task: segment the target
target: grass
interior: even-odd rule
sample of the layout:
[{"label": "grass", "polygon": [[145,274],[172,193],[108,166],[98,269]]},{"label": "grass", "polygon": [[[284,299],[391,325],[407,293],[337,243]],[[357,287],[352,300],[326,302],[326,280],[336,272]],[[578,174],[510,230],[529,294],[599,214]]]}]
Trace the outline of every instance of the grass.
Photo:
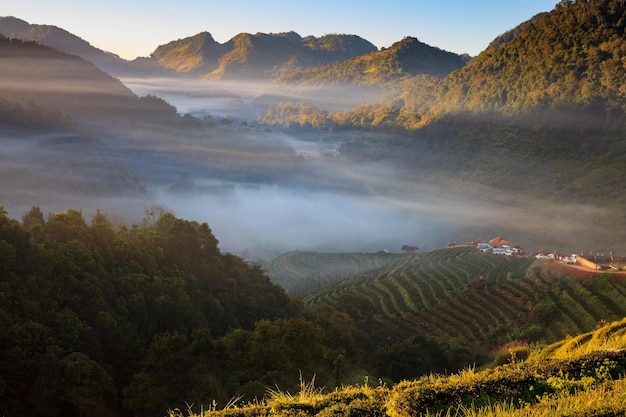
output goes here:
[{"label": "grass", "polygon": [[435,413],[426,413],[426,417],[543,417],[566,416],[597,416],[616,417],[626,415],[626,380],[622,379],[616,381],[604,383],[594,388],[571,393],[564,391],[555,395],[541,397],[536,404],[529,403],[519,407],[507,402],[497,403],[492,406],[480,407],[472,406],[464,406]]},{"label": "grass", "polygon": [[[392,387],[367,384],[342,387],[327,393],[322,387],[316,387],[314,377],[309,383],[300,378],[300,392],[293,394],[270,388],[265,398],[255,403],[236,404],[236,400],[220,411],[213,407],[196,415],[189,409],[186,415],[190,417],[255,417],[276,416],[293,417],[316,416],[327,417],[338,416],[401,417],[417,416],[438,417],[529,417],[576,416],[614,417],[626,415],[626,379],[622,378],[626,369],[626,319],[612,323],[605,323],[594,331],[547,346],[510,346],[510,356],[499,366],[482,370],[471,368],[449,375],[429,375],[414,381],[404,381]],[[177,410],[170,412],[169,417],[184,417],[184,413]],[[522,352],[529,357],[522,361]],[[513,354],[513,348],[520,350]]]}]

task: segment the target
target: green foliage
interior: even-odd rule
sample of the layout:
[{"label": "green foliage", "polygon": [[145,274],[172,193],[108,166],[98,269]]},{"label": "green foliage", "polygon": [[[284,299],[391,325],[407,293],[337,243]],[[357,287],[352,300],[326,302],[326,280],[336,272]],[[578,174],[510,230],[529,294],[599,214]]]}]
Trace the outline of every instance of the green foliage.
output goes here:
[{"label": "green foliage", "polygon": [[[622,191],[626,185],[623,138],[626,104],[623,93],[626,80],[623,69],[624,53],[625,10],[620,0],[569,2],[524,23],[462,67],[440,80],[405,70],[411,65],[401,58],[401,52],[417,47],[417,42],[406,39],[390,48],[340,63],[291,72],[284,77],[296,83],[314,83],[352,80],[357,83],[376,83],[378,74],[408,77],[394,81],[391,95],[375,103],[365,103],[355,109],[328,114],[307,106],[296,109],[292,106],[271,108],[265,122],[283,126],[318,126],[322,129],[357,129],[377,132],[377,138],[357,138],[342,145],[341,155],[356,161],[391,160],[413,173],[415,178],[440,173],[505,190],[513,189],[549,198],[555,201],[593,202],[615,207],[623,214],[625,201]],[[612,222],[623,223],[623,216],[617,214]],[[380,132],[399,134],[391,137]]]},{"label": "green foliage", "polygon": [[[284,392],[298,392],[297,375],[320,382],[318,403],[310,406],[305,399],[286,399],[272,409],[285,413],[362,413],[382,416],[391,406],[385,401],[390,392],[383,387],[352,391],[340,387],[358,375],[378,375],[388,381],[417,378],[430,372],[449,372],[486,359],[469,343],[486,337],[493,345],[509,336],[516,340],[538,332],[538,327],[521,319],[534,302],[553,315],[554,323],[541,322],[542,335],[554,337],[564,331],[576,334],[599,322],[599,318],[622,314],[623,282],[606,277],[594,284],[565,277],[539,267],[526,274],[534,261],[491,256],[463,247],[420,254],[396,255],[381,263],[362,254],[353,258],[368,270],[307,296],[310,307],[303,311],[301,298],[292,300],[257,267],[252,267],[234,255],[221,253],[208,225],[180,219],[162,207],[151,207],[140,224],[113,230],[109,218],[98,210],[88,223],[79,209],[45,215],[35,206],[16,222],[0,207],[0,346],[5,354],[0,357],[0,408],[11,414],[42,416],[96,414],[106,409],[130,410],[137,416],[163,413],[168,409],[185,409],[185,402],[209,409],[237,397],[244,403],[262,400],[269,387]],[[495,397],[512,392],[526,400],[529,378],[544,374],[554,379],[532,385],[547,392],[586,387],[618,377],[625,367],[619,351],[601,356],[587,352],[577,363],[570,359],[580,346],[611,346],[620,341],[626,326],[602,324],[598,331],[550,348],[553,356],[566,355],[568,360],[539,366],[513,383],[512,391],[494,391]],[[434,402],[447,398],[464,404],[481,396],[454,394],[446,387],[447,394],[433,394]],[[468,286],[469,277],[483,274],[491,284],[478,289]],[[475,384],[488,391],[503,381],[486,376]],[[517,350],[504,361],[517,366],[528,350]],[[502,322],[519,324],[512,328]]]},{"label": "green foliage", "polygon": [[279,83],[297,83],[301,85],[338,84],[345,83],[368,85],[390,85],[390,82],[406,77],[418,75],[429,75],[434,77],[443,78],[451,72],[463,67],[466,63],[464,57],[429,46],[412,37],[407,37],[387,48],[367,53],[363,53],[351,59],[319,65],[309,68],[287,73],[278,78]]},{"label": "green foliage", "polygon": [[282,255],[263,265],[264,269],[274,282],[280,285],[292,294],[303,294],[318,289],[323,285],[341,280],[365,271],[383,266],[396,259],[398,254],[388,254],[384,256],[379,256],[374,253],[325,253],[302,251],[294,251]]},{"label": "green foliage", "polygon": [[[534,259],[487,255],[467,246],[418,254],[394,254],[392,261],[370,270],[329,284],[306,295],[303,300],[309,308],[322,305],[329,305],[348,314],[366,330],[372,340],[385,345],[390,340],[399,343],[416,334],[446,340],[457,338],[474,348],[492,352],[509,342],[532,343],[551,343],[570,335],[593,330],[601,319],[616,320],[625,315],[624,281],[614,276],[590,281],[555,273],[548,264],[535,264]],[[280,259],[283,268],[297,271],[299,262],[304,261],[297,253]],[[482,275],[489,284],[485,286],[471,286],[472,279]],[[325,260],[332,266],[332,254],[319,254],[319,263]],[[307,254],[307,265],[314,265],[314,254]]]},{"label": "green foliage", "polygon": [[523,364],[503,365],[491,371],[484,371],[476,373],[468,372],[446,378],[434,378],[402,383],[395,387],[390,397],[390,402],[400,415],[416,415],[430,411],[445,410],[453,407],[488,406],[500,402],[506,402],[518,407],[528,403],[534,403],[544,395],[553,393],[558,389],[571,390],[575,387],[585,388],[605,382],[605,377],[597,377],[590,374],[604,367],[605,360],[622,364],[614,366],[614,370],[622,369],[624,362],[624,351],[619,352],[600,352],[567,360],[544,360],[540,362],[529,361]]},{"label": "green foliage", "polygon": [[[468,369],[452,375],[431,375],[412,381],[405,381],[393,387],[382,385],[374,387],[368,384],[340,388],[327,392],[314,385],[315,377],[309,383],[300,378],[300,390],[295,394],[274,389],[263,399],[249,404],[233,404],[222,410],[209,409],[205,415],[212,416],[268,416],[272,415],[289,416],[388,416],[393,417],[422,415],[427,416],[519,416],[587,415],[620,416],[625,412],[626,388],[625,380],[621,379],[626,361],[625,350],[592,350],[584,354],[574,353],[564,360],[550,355],[555,349],[550,346],[532,355],[524,362],[518,361],[483,371]],[[588,339],[597,339],[602,334],[612,334],[616,337],[614,347],[624,346],[623,329],[625,325],[623,320],[586,335]],[[198,415],[190,410],[189,417]]]},{"label": "green foliage", "polygon": [[378,365],[378,374],[387,377],[396,382],[413,379],[432,373],[445,373],[459,370],[475,362],[474,354],[469,348],[428,337],[413,336],[402,342],[382,348],[379,353],[377,361]]},{"label": "green foliage", "polygon": [[[228,395],[223,388],[230,371],[219,363],[216,339],[237,328],[253,329],[257,320],[287,317],[292,307],[284,291],[270,281],[259,268],[249,266],[238,257],[221,253],[208,225],[183,220],[166,211],[129,229],[112,230],[106,216],[98,210],[88,225],[79,209],[45,216],[34,206],[23,218],[23,225],[9,217],[0,209],[0,256],[2,272],[0,276],[0,346],[3,352],[0,365],[3,382],[0,409],[9,414],[56,415],[62,410],[88,410],[95,413],[110,407],[122,409],[124,403],[139,415],[158,413],[186,398],[222,398]],[[148,402],[157,390],[163,393]]]}]

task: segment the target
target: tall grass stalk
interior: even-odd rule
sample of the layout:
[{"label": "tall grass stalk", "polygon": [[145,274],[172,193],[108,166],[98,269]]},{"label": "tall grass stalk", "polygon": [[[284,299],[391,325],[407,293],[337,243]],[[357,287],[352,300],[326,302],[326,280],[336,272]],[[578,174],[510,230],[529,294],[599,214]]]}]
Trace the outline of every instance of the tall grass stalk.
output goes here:
[{"label": "tall grass stalk", "polygon": [[323,397],[323,388],[315,388],[315,374],[309,383],[305,381],[301,372],[300,375],[299,380],[300,384],[300,388],[298,393],[294,395],[286,391],[281,391],[278,387],[275,389],[268,389],[267,396],[267,403],[270,404],[283,403],[287,402],[291,403],[295,402],[300,403],[312,403],[317,399]]}]

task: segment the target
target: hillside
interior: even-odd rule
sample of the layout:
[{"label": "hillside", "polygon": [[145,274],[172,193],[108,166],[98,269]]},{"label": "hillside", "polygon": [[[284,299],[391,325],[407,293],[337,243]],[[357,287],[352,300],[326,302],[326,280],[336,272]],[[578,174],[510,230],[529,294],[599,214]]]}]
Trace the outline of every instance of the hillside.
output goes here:
[{"label": "hillside", "polygon": [[[488,255],[467,247],[401,255],[387,265],[325,287],[313,297],[291,299],[260,270],[221,250],[208,224],[182,220],[160,206],[149,207],[140,223],[122,227],[99,210],[87,221],[79,209],[45,215],[36,205],[16,221],[0,208],[0,347],[5,354],[0,359],[3,388],[0,397],[0,409],[12,415],[67,416],[118,414],[141,416],[161,415],[191,403],[213,412],[227,404],[242,406],[235,411],[290,415],[295,409],[314,415],[329,407],[360,407],[377,415],[414,415],[425,408],[483,402],[483,394],[492,399],[537,400],[535,393],[559,393],[563,385],[594,390],[623,374],[626,364],[623,350],[625,322],[608,324],[614,316],[624,317],[624,281],[615,275],[600,275],[591,280],[574,278],[548,264],[534,264],[528,259]],[[512,364],[482,372],[470,370],[446,377],[424,376],[430,373],[446,375],[474,364],[488,365]],[[533,351],[553,338],[561,341],[539,354]],[[585,329],[600,329],[589,335],[583,334]]]},{"label": "hillside", "polygon": [[[430,123],[443,114],[468,112],[477,116],[494,112],[498,115],[515,116],[539,109],[560,120],[559,114],[571,112],[585,117],[584,121],[602,125],[604,118],[609,117],[612,123],[622,123],[625,106],[620,90],[626,79],[620,65],[624,44],[625,12],[619,0],[603,0],[591,2],[569,1],[560,2],[551,12],[541,14],[494,40],[490,47],[469,62],[464,67],[426,89],[419,85],[405,84],[405,90],[396,97],[402,99],[397,105],[399,113],[414,113],[409,120],[391,119],[390,125],[412,129]],[[406,124],[410,120],[414,125]]]},{"label": "hillside", "polygon": [[285,83],[294,83],[299,85],[322,84],[337,84],[348,83],[368,85],[375,84],[385,85],[391,81],[403,77],[422,74],[442,78],[465,65],[470,58],[452,53],[427,45],[412,37],[407,37],[386,48],[338,62],[319,65],[298,71],[291,71],[279,77],[277,81]]},{"label": "hillside", "polygon": [[323,286],[366,271],[380,267],[389,263],[401,256],[397,254],[355,253],[324,253],[301,251],[296,251],[284,254],[263,265],[263,269],[273,281],[284,288],[290,295],[304,294],[318,289]]},{"label": "hillside", "polygon": [[79,56],[92,63],[105,72],[112,74],[121,74],[130,72],[131,68],[129,62],[109,52],[104,51],[93,46],[88,42],[77,36],[63,29],[51,25],[31,24],[15,17],[0,17],[0,34],[4,34],[5,37],[37,42],[62,52]]},{"label": "hillside", "polygon": [[174,107],[155,97],[138,97],[119,81],[80,57],[60,52],[34,42],[3,38],[0,42],[0,135],[2,141],[0,173],[2,180],[0,196],[5,204],[29,201],[33,195],[51,202],[62,200],[68,195],[99,197],[115,195],[146,195],[146,188],[137,175],[136,169],[114,149],[106,138],[112,131],[130,126],[137,128],[143,125],[175,127],[184,124]]},{"label": "hillside", "polygon": [[171,410],[170,416],[191,416],[240,417],[277,415],[286,416],[364,415],[381,417],[445,415],[455,417],[476,416],[520,417],[524,416],[551,417],[556,415],[567,416],[620,416],[626,413],[626,384],[623,378],[626,367],[626,322],[622,320],[601,327],[574,339],[567,340],[530,352],[528,347],[518,348],[517,352],[525,357],[512,356],[509,352],[508,362],[494,368],[480,371],[470,368],[458,373],[447,375],[431,375],[412,381],[405,381],[392,387],[373,384],[367,381],[362,385],[343,387],[330,391],[317,387],[314,380],[302,382],[298,393],[292,394],[278,390],[270,390],[264,399],[253,404],[241,404],[236,401],[230,403],[222,410],[208,407],[199,413],[202,407],[192,406],[185,415],[179,410]]},{"label": "hillside", "polygon": [[[151,207],[142,222],[131,227],[116,227],[112,220],[99,210],[87,221],[79,209],[45,215],[39,207],[33,207],[18,221],[9,218],[0,205],[0,349],[3,353],[0,358],[0,410],[8,415],[52,416],[115,415],[155,415],[191,392],[191,386],[218,387],[232,384],[229,360],[223,362],[225,372],[220,377],[214,362],[231,350],[226,342],[219,348],[216,340],[237,328],[240,341],[243,332],[253,330],[257,321],[283,319],[290,316],[291,302],[282,289],[274,284],[257,268],[251,267],[235,256],[222,253],[208,225],[179,219],[161,208]],[[159,389],[165,389],[171,392],[151,399]]]},{"label": "hillside", "polygon": [[9,99],[23,103],[30,103],[46,112],[56,112],[71,117],[74,123],[92,133],[98,129],[109,129],[129,124],[136,127],[143,124],[154,126],[177,126],[184,122],[173,106],[152,95],[138,97],[119,80],[109,75],[91,63],[78,56],[60,52],[35,42],[12,39],[0,39],[0,96]]},{"label": "hillside", "polygon": [[88,118],[103,117],[130,107],[137,97],[118,80],[114,79],[92,64],[76,56],[57,51],[37,43],[17,40],[2,39],[0,43],[0,74],[2,78],[0,85],[0,94],[24,101],[30,101],[48,111],[60,111],[79,118],[84,117]]},{"label": "hillside", "polygon": [[151,56],[159,65],[177,72],[178,73],[194,73],[198,75],[203,75],[212,71],[218,66],[218,58],[225,53],[227,49],[227,45],[220,44],[214,40],[210,33],[206,32],[202,32],[194,36],[174,41],[157,47]]},{"label": "hillside", "polygon": [[[350,110],[334,112],[313,106],[279,104],[269,109],[262,121],[296,130],[301,127],[336,131],[347,130],[374,131],[374,135],[343,142],[341,150],[342,156],[359,163],[384,161],[405,168],[416,182],[426,179],[469,193],[475,188],[506,194],[514,190],[524,202],[538,199],[560,205],[576,204],[607,208],[605,234],[609,245],[620,251],[625,250],[623,228],[626,223],[626,148],[622,133],[626,122],[626,102],[621,92],[626,84],[621,64],[625,44],[626,12],[619,0],[604,0],[591,2],[561,2],[550,12],[535,17],[504,37],[459,69],[440,80],[418,76],[403,81],[396,92],[374,103],[367,103]],[[478,191],[474,197],[483,198]]]},{"label": "hillside", "polygon": [[[443,249],[421,254],[396,254],[387,264],[322,287],[305,295],[305,305],[309,308],[322,305],[331,305],[350,314],[374,340],[403,340],[416,334],[447,339],[456,338],[469,345],[489,349],[512,340],[549,343],[593,329],[602,320],[616,320],[626,315],[626,289],[622,277],[608,274],[590,280],[573,276],[567,270],[547,261],[485,254],[470,247],[460,247],[452,249]],[[295,270],[300,261],[296,259],[293,268],[289,262],[282,268]],[[318,265],[328,256],[320,253]],[[317,270],[311,269],[309,274],[314,276]]]}]

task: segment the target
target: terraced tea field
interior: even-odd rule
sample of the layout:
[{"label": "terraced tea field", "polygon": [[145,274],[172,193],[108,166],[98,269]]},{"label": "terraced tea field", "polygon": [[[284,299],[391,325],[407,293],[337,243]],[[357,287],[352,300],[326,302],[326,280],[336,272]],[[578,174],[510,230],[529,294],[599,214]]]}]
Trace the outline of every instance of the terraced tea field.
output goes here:
[{"label": "terraced tea field", "polygon": [[383,255],[374,253],[323,253],[304,251],[293,251],[280,256],[262,266],[272,281],[282,286],[290,295],[300,295],[318,289],[327,284],[336,282],[363,272],[383,266],[394,260],[408,255],[387,253]]},{"label": "terraced tea field", "polygon": [[493,346],[515,340],[551,342],[592,330],[603,320],[617,320],[626,316],[626,286],[622,278],[605,274],[591,280],[582,280],[547,267],[549,261],[537,261],[533,259],[488,255],[466,246],[450,249],[443,249],[421,254],[390,254],[386,264],[327,285],[305,295],[305,306],[310,307],[326,304],[333,305],[344,295],[357,296],[370,302],[377,314],[360,323],[374,337],[384,340],[399,340],[417,334],[459,339],[468,344]]}]

